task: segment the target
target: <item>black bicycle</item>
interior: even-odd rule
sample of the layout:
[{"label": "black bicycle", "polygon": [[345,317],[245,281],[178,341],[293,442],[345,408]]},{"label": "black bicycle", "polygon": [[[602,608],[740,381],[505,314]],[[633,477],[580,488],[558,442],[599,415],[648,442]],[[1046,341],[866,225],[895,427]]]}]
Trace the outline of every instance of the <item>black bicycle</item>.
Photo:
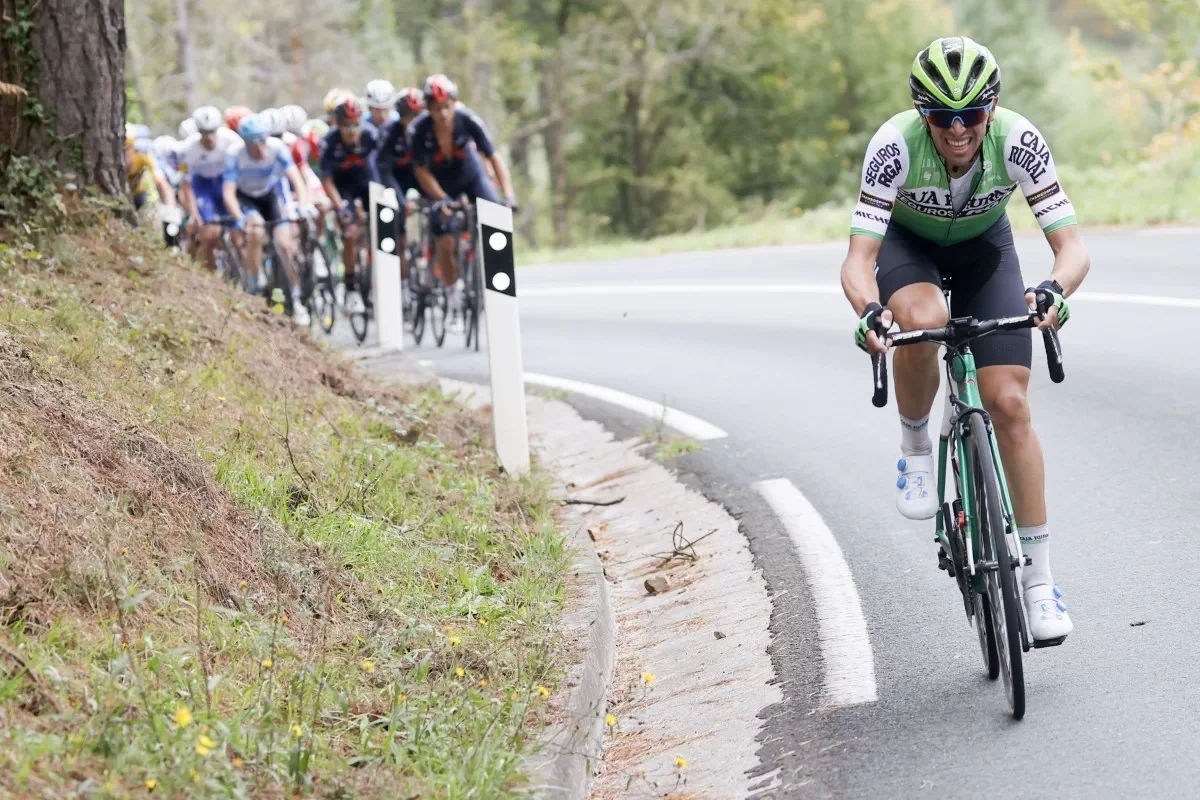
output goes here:
[{"label": "black bicycle", "polygon": [[445,342],[448,310],[447,289],[433,267],[430,215],[431,211],[429,204],[423,203],[420,210],[419,223],[420,233],[410,245],[408,251],[409,275],[409,306],[405,313],[411,321],[413,338],[416,344],[420,345],[428,328],[436,345],[440,348]]},{"label": "black bicycle", "polygon": [[336,317],[336,300],[330,253],[314,219],[305,216],[299,222],[300,242],[296,270],[301,283],[301,295],[310,313],[310,325],[315,321],[327,335],[332,332]]},{"label": "black bicycle", "polygon": [[[939,545],[938,566],[956,580],[968,619],[974,621],[989,679],[1002,676],[1012,717],[1020,720],[1026,711],[1022,654],[1032,648],[1061,644],[1062,639],[1034,642],[1029,638],[1019,569],[1032,563],[1022,552],[1008,487],[991,419],[982,406],[971,342],[995,332],[1033,328],[1046,313],[1052,298],[1047,291],[1037,290],[1035,314],[981,321],[971,317],[954,318],[945,327],[888,333],[879,322],[875,332],[893,347],[932,341],[944,345],[947,380],[946,405],[939,443],[938,478],[939,509],[934,539]],[[887,405],[888,388],[887,361],[884,355],[872,354],[873,404],[881,408]],[[1055,330],[1042,331],[1051,379],[1058,384],[1064,379],[1061,348]],[[956,497],[947,502],[946,483],[948,458]],[[943,289],[949,307],[949,285],[943,281]]]},{"label": "black bicycle", "polygon": [[222,216],[217,219],[217,223],[221,225],[222,229],[220,237],[214,248],[215,259],[218,273],[222,275],[232,284],[248,294],[253,294],[256,290],[242,255],[234,239],[233,233],[234,227],[234,219],[230,216]]}]

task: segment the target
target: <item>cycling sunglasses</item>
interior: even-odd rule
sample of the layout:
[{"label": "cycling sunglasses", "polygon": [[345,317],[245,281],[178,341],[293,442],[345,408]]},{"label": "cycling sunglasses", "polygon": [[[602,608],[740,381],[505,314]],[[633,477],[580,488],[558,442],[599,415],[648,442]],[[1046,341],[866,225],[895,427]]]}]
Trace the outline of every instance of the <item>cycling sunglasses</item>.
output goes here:
[{"label": "cycling sunglasses", "polygon": [[989,101],[986,105],[956,109],[938,109],[920,108],[920,114],[938,128],[947,129],[951,128],[956,120],[960,121],[964,127],[970,128],[983,122],[993,107],[995,101]]}]

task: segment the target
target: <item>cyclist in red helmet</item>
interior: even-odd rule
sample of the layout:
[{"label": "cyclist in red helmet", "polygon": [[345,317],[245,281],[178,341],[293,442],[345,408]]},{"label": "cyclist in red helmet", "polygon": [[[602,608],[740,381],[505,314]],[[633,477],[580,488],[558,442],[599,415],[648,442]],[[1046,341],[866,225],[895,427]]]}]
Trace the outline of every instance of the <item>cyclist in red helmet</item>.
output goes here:
[{"label": "cyclist in red helmet", "polygon": [[414,172],[412,155],[407,136],[407,128],[425,107],[422,92],[415,88],[407,88],[400,91],[396,99],[395,108],[400,118],[390,123],[384,128],[377,158],[377,167],[383,182],[394,190],[400,203],[400,214],[401,246],[399,250],[401,261],[402,275],[407,278],[407,249],[403,246],[406,215],[413,210],[405,199],[410,189],[420,193],[421,189]]},{"label": "cyclist in red helmet", "polygon": [[224,113],[224,121],[227,128],[236,133],[239,129],[241,121],[252,114],[252,110],[245,106],[229,106]]},{"label": "cyclist in red helmet", "polygon": [[451,290],[452,308],[456,306],[461,295],[455,258],[457,243],[453,228],[452,203],[464,194],[472,201],[482,198],[495,202],[501,202],[485,170],[484,162],[492,166],[507,204],[516,207],[515,195],[506,165],[494,145],[482,120],[467,107],[459,103],[457,86],[446,75],[434,74],[427,79],[423,91],[426,108],[410,125],[408,135],[416,177],[425,195],[432,199],[438,212],[431,215],[431,227],[435,240],[435,261],[439,276]]},{"label": "cyclist in red helmet", "polygon": [[320,175],[328,197],[337,211],[343,238],[343,261],[345,268],[345,304],[347,313],[362,313],[365,307],[361,290],[368,287],[358,287],[355,274],[359,225],[365,220],[365,209],[369,209],[369,184],[379,180],[373,155],[378,145],[375,129],[364,125],[364,113],[359,101],[352,97],[345,97],[334,109],[336,127],[328,132],[322,147]]}]

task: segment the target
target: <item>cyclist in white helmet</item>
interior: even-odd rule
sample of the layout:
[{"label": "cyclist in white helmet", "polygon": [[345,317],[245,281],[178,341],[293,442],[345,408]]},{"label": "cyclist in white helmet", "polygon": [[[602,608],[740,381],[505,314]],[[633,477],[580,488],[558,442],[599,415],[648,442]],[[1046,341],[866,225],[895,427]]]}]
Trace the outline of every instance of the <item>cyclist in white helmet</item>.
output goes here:
[{"label": "cyclist in white helmet", "polygon": [[371,81],[367,84],[365,94],[365,101],[370,111],[369,122],[377,131],[381,131],[388,123],[396,120],[399,116],[394,107],[398,93],[391,82],[381,79]]},{"label": "cyclist in white helmet", "polygon": [[303,128],[309,119],[306,110],[301,106],[294,104],[290,104],[280,109],[280,113],[282,117],[285,130],[290,133],[298,137],[302,132]]},{"label": "cyclist in white helmet", "polygon": [[189,117],[182,121],[178,129],[179,139],[181,146],[198,133],[198,129],[194,117]]},{"label": "cyclist in white helmet", "polygon": [[226,153],[241,140],[237,134],[225,127],[222,113],[213,106],[204,106],[196,109],[191,120],[198,133],[182,144],[179,153],[179,169],[183,182],[180,196],[181,202],[189,217],[188,224],[196,250],[195,256],[215,271],[214,247],[221,235],[220,220],[227,212],[222,194]]}]

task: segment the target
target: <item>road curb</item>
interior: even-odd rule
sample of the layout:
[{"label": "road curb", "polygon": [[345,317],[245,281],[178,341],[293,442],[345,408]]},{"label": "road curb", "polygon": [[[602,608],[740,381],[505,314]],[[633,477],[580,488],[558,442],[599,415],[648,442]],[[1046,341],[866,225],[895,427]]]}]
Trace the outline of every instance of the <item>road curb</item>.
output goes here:
[{"label": "road curb", "polygon": [[590,780],[600,762],[604,740],[604,720],[616,662],[616,623],[603,568],[583,524],[575,524],[568,543],[574,555],[572,577],[568,582],[568,608],[562,620],[564,639],[583,647],[583,657],[567,670],[563,685],[566,689],[555,700],[559,703],[563,721],[546,729],[543,735],[543,750],[528,761],[535,794],[548,800],[583,800],[588,797]]}]

